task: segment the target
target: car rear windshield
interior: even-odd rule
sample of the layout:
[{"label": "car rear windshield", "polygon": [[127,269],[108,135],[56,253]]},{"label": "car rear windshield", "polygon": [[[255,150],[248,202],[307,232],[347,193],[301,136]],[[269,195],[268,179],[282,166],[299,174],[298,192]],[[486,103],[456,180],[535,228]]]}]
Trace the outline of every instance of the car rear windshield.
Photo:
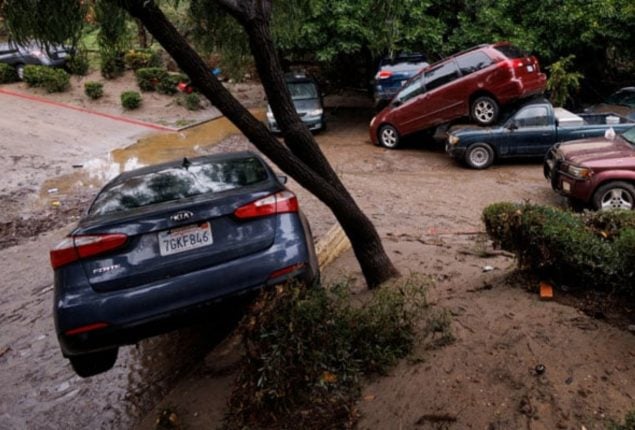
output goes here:
[{"label": "car rear windshield", "polygon": [[185,166],[174,166],[132,177],[105,189],[99,194],[89,211],[89,215],[101,215],[129,210],[150,205],[182,199],[208,193],[216,193],[251,185],[265,180],[269,177],[266,169],[260,160],[254,157],[216,161],[206,161]]},{"label": "car rear windshield", "polygon": [[521,49],[513,45],[501,45],[494,48],[510,59],[523,58],[527,57],[527,53]]},{"label": "car rear windshield", "polygon": [[293,100],[299,100],[318,99],[318,92],[317,88],[315,84],[311,82],[301,82],[297,83],[287,83],[287,86],[291,94]]}]

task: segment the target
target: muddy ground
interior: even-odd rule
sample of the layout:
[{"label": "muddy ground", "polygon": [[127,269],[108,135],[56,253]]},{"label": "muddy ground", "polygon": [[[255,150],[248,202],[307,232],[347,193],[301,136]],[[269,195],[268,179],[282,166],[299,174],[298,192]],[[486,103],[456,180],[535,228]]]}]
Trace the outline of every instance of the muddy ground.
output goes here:
[{"label": "muddy ground", "polygon": [[[413,360],[404,360],[388,376],[369,381],[358,406],[362,416],[360,428],[376,429],[477,428],[506,429],[605,428],[608,419],[620,417],[635,406],[635,335],[556,302],[541,302],[534,293],[527,292],[527,281],[514,275],[515,262],[506,256],[480,257],[491,246],[483,236],[480,213],[487,204],[503,200],[562,205],[542,177],[539,162],[506,163],[481,172],[466,169],[449,159],[435,143],[414,141],[404,150],[391,151],[372,146],[366,134],[371,112],[336,108],[329,111],[329,130],[317,136],[318,142],[365,212],[373,219],[391,256],[403,273],[414,271],[432,275],[437,281],[429,293],[432,302],[451,311],[456,342],[438,351],[417,351]],[[76,377],[57,349],[51,313],[52,289],[47,250],[65,234],[64,228],[33,236],[38,224],[43,230],[72,221],[111,172],[112,164],[134,166],[161,157],[176,158],[188,154],[248,148],[250,144],[222,123],[210,123],[203,133],[190,132],[133,143],[149,130],[107,123],[99,119],[6,98],[0,94],[2,106],[24,104],[24,121],[7,119],[2,125],[3,196],[11,197],[4,222],[20,220],[25,226],[1,252],[3,292],[0,302],[0,400],[0,428],[152,428],[156,412],[167,405],[175,409],[186,428],[214,428],[221,419],[240,351],[232,338],[210,351],[216,327],[197,327],[142,342],[136,347],[123,348],[115,369],[86,381]],[[315,199],[291,181],[317,237],[323,234],[334,222],[332,215]],[[360,272],[350,251],[335,262],[323,275],[327,280],[352,275],[362,290]],[[23,155],[12,170],[11,154]],[[535,369],[541,363],[546,371],[538,375]],[[494,271],[482,272],[485,265],[494,266]],[[107,152],[125,146],[128,151]],[[124,133],[110,140],[114,132]]]}]

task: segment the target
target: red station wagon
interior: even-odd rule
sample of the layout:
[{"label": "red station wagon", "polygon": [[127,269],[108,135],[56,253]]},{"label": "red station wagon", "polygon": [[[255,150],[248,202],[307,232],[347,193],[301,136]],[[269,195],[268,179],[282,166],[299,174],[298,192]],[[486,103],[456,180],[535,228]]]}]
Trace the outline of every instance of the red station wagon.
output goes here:
[{"label": "red station wagon", "polygon": [[370,136],[372,142],[390,148],[398,147],[401,137],[423,130],[438,126],[469,115],[479,125],[490,125],[496,122],[501,106],[520,99],[543,93],[546,85],[546,77],[540,70],[537,59],[507,42],[478,46],[445,59],[430,66],[408,81],[387,107],[380,112],[370,123]]}]

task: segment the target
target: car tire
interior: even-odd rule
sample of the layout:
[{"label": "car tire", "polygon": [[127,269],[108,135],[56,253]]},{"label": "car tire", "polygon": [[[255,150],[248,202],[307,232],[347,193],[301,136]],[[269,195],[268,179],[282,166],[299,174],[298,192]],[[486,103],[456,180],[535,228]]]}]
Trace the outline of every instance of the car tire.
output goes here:
[{"label": "car tire", "polygon": [[492,125],[498,119],[499,111],[499,105],[494,99],[488,96],[479,96],[471,103],[470,113],[472,120],[479,125],[486,126]]},{"label": "car tire", "polygon": [[68,357],[72,367],[78,376],[85,378],[96,375],[111,369],[114,365],[116,361],[118,353],[118,348],[108,350]]},{"label": "car tire", "polygon": [[470,167],[474,169],[486,169],[493,163],[495,156],[494,152],[491,146],[487,144],[483,143],[477,143],[469,147],[465,154],[465,163]]},{"label": "car tire", "polygon": [[16,74],[19,80],[22,81],[24,80],[24,71],[25,65],[23,64],[18,64],[16,65],[15,66]]},{"label": "car tire", "polygon": [[386,124],[380,127],[378,134],[378,140],[380,144],[386,148],[390,149],[394,149],[398,147],[400,142],[400,137],[398,132],[394,126]]},{"label": "car tire", "polygon": [[614,181],[602,185],[594,192],[592,200],[593,206],[596,210],[601,210],[624,209],[631,210],[635,209],[635,186],[629,183],[621,181]]}]

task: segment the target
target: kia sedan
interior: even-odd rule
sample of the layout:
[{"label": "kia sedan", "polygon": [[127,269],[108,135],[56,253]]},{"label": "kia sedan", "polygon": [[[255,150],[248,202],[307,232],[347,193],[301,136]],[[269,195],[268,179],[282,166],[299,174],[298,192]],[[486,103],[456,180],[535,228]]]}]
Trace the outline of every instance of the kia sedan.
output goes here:
[{"label": "kia sedan", "polygon": [[121,174],[101,190],[85,215],[67,237],[50,252],[54,276],[54,315],[57,334],[61,349],[78,375],[85,377],[106,371],[114,365],[119,346],[174,329],[221,301],[270,286],[290,281],[313,283],[320,277],[309,225],[299,208],[297,197],[283,185],[284,178],[277,177],[259,155],[249,152],[200,157],[148,167]]}]

